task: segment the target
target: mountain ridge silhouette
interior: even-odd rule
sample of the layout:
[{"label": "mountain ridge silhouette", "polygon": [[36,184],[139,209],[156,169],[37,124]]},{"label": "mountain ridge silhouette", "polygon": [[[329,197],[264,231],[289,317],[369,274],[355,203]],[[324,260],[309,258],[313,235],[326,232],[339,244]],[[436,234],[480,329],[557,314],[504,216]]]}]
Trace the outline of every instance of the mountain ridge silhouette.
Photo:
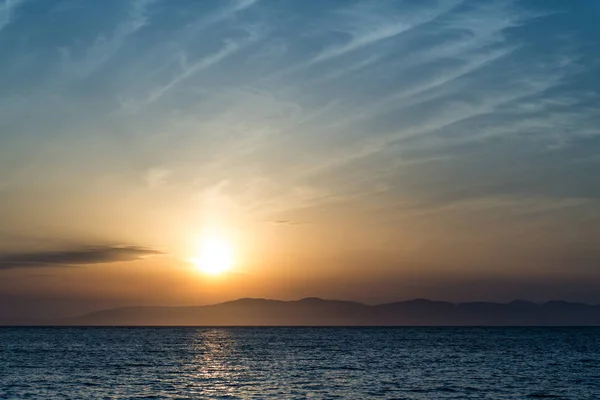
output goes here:
[{"label": "mountain ridge silhouette", "polygon": [[310,297],[289,301],[260,298],[244,298],[215,304],[195,306],[136,306],[99,310],[75,317],[49,320],[20,320],[16,319],[0,321],[0,325],[55,325],[78,326],[600,326],[600,305],[561,301],[549,301],[540,304],[524,300],[514,300],[507,303],[485,302],[468,302],[456,303],[425,299],[416,299],[372,305],[352,301],[334,300]]}]

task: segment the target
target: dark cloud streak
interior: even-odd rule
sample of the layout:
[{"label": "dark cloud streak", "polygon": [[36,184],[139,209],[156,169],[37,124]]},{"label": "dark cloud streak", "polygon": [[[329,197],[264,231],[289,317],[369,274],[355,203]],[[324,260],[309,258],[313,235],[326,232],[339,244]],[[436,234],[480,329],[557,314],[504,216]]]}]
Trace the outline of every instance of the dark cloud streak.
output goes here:
[{"label": "dark cloud streak", "polygon": [[157,250],[136,246],[85,246],[61,250],[49,251],[40,251],[0,254],[0,270],[20,268],[42,267],[65,266],[72,266],[132,261],[138,260],[148,256],[164,254]]}]

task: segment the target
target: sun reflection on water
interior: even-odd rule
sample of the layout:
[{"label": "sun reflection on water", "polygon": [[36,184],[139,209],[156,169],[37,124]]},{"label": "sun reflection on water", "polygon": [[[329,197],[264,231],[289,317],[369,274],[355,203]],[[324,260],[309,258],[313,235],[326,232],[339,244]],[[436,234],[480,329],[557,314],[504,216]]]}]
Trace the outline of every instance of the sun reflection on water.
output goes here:
[{"label": "sun reflection on water", "polygon": [[236,335],[231,329],[215,328],[207,328],[199,330],[194,338],[193,353],[196,355],[192,363],[196,371],[193,375],[195,379],[202,383],[204,395],[233,396],[242,384],[244,376],[247,375],[248,369],[245,364],[240,362],[239,345]]}]

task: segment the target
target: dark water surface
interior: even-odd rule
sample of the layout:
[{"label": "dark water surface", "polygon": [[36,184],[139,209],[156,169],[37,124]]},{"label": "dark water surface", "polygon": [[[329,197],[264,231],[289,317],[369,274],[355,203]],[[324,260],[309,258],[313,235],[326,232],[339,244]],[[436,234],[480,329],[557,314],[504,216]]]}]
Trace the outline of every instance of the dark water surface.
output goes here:
[{"label": "dark water surface", "polygon": [[141,398],[237,398],[310,399],[341,398],[356,399],[375,398],[398,399],[600,399],[600,329],[593,328],[0,328],[0,398],[84,399]]}]

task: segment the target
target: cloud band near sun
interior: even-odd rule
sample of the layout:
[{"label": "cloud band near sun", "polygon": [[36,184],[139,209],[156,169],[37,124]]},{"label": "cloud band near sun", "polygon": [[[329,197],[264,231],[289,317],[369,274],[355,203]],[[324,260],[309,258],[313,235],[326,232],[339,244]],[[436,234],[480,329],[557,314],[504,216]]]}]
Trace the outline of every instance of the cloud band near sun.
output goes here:
[{"label": "cloud band near sun", "polygon": [[141,259],[146,257],[159,255],[164,253],[157,250],[138,246],[83,246],[66,249],[53,251],[38,251],[0,254],[0,269],[8,269],[38,267],[73,266],[133,261]]}]

